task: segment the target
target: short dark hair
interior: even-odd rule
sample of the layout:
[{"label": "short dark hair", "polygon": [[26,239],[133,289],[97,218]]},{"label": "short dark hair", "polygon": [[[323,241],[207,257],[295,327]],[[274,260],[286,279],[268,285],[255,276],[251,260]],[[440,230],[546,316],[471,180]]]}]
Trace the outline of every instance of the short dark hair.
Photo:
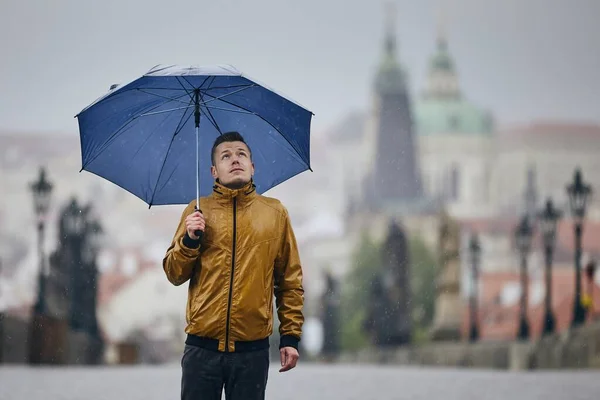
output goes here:
[{"label": "short dark hair", "polygon": [[252,152],[249,145],[246,142],[243,137],[239,132],[235,131],[229,131],[231,132],[226,132],[218,136],[215,140],[212,147],[211,154],[211,160],[213,167],[215,164],[215,155],[217,146],[225,142],[236,142],[238,141],[243,143],[247,146],[250,153],[250,160],[252,157]]}]

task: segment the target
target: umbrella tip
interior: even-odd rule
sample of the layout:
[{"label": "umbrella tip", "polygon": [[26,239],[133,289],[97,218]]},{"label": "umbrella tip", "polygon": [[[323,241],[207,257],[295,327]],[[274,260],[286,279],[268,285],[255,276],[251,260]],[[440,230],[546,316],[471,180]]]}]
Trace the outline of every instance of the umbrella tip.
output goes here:
[{"label": "umbrella tip", "polygon": [[117,84],[113,84],[111,85],[109,90],[113,90],[117,88],[119,85]]}]

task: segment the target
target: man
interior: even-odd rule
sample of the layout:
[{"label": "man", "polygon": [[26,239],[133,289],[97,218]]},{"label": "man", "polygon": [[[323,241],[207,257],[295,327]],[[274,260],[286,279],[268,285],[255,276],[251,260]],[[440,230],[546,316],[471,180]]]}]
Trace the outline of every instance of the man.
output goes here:
[{"label": "man", "polygon": [[169,281],[178,286],[190,280],[186,312],[187,336],[182,362],[181,399],[186,400],[220,400],[224,388],[227,400],[243,400],[264,399],[269,367],[269,338],[273,329],[273,298],[275,298],[279,320],[281,372],[294,368],[298,359],[298,345],[304,320],[302,273],[296,242],[287,210],[278,200],[257,194],[252,179],[254,172],[251,150],[238,132],[228,132],[218,137],[212,148],[212,163],[211,172],[215,182],[211,195],[200,199],[200,211],[195,209],[196,201],[191,202],[184,211],[172,242],[163,261],[163,268]]}]

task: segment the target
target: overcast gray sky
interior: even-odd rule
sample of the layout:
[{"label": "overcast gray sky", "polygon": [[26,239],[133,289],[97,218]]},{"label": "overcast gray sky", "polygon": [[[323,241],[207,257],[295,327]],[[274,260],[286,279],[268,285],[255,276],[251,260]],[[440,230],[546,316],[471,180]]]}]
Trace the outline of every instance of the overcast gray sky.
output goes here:
[{"label": "overcast gray sky", "polygon": [[[378,0],[101,0],[1,0],[0,5],[0,130],[13,130],[77,133],[75,114],[106,91],[111,83],[124,83],[137,77],[158,63],[205,64],[228,63],[275,88],[315,112],[313,127],[318,131],[332,124],[347,112],[368,106],[372,77],[381,53],[384,15],[383,2]],[[470,99],[494,112],[500,123],[509,124],[544,118],[600,122],[600,29],[598,25],[600,0],[470,0],[426,1],[396,0],[399,55],[409,72],[413,91],[421,90],[428,59],[434,50],[437,6],[443,5],[451,51],[455,58],[464,92]]]}]

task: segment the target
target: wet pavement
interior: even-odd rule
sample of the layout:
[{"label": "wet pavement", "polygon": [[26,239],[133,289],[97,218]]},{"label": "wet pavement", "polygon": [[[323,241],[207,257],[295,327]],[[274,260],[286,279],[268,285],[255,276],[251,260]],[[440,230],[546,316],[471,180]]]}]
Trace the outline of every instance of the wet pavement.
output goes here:
[{"label": "wet pavement", "polygon": [[[361,399],[460,400],[519,400],[523,399],[562,400],[590,400],[600,398],[600,371],[584,371],[512,372],[464,369],[446,369],[360,365],[334,365],[303,364],[288,373],[279,373],[273,365],[269,378],[267,399],[303,400],[308,399]],[[74,367],[52,368],[48,367],[32,368],[21,366],[0,366],[0,400],[69,400],[73,399],[98,400],[162,400],[179,398],[180,368],[177,364],[165,366],[111,367],[86,368]]]}]

